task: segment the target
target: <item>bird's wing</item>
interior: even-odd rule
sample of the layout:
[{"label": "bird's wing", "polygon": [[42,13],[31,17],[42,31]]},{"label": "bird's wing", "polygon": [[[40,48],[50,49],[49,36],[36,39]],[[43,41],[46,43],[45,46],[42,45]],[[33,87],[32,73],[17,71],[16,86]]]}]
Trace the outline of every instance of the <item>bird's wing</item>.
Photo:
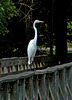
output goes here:
[{"label": "bird's wing", "polygon": [[29,57],[34,56],[35,56],[37,48],[37,45],[35,45],[33,39],[29,42],[27,50],[28,56],[31,56]]}]

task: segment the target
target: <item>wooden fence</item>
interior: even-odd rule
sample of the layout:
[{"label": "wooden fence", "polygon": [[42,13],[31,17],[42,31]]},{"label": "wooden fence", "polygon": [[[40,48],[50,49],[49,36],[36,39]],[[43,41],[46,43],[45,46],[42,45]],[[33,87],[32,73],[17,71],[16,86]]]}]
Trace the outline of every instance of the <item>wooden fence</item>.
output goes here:
[{"label": "wooden fence", "polygon": [[[52,60],[50,57],[46,56],[38,56],[40,57],[35,57],[35,65],[36,71],[27,71],[30,69],[28,65],[27,64],[27,58],[22,57],[18,58],[19,57],[13,58],[5,58],[0,60],[0,100],[72,100],[72,62],[60,65],[56,65],[54,64],[58,63],[57,61],[56,63],[55,58],[56,57],[52,56]],[[50,65],[51,67],[48,66]],[[55,65],[55,66],[51,66],[54,65]],[[32,68],[33,70],[33,67]]]}]

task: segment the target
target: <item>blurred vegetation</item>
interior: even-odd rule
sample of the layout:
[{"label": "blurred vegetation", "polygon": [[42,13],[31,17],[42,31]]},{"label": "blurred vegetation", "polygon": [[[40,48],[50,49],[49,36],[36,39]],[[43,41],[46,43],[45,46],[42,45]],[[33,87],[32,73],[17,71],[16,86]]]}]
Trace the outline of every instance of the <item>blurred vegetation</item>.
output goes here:
[{"label": "blurred vegetation", "polygon": [[68,19],[67,20],[67,38],[68,40],[66,41],[71,42],[72,40],[72,20]]},{"label": "blurred vegetation", "polygon": [[[16,0],[0,0],[0,58],[6,57],[17,56],[26,56],[27,54],[27,46],[30,39],[34,38],[34,36],[33,23],[35,19],[43,20],[46,23],[41,24],[37,24],[36,26],[38,30],[38,43],[37,41],[38,48],[46,48],[50,47],[51,38],[51,34],[53,35],[52,40],[53,44],[53,48],[55,44],[56,46],[56,40],[55,33],[51,30],[53,30],[52,21],[53,21],[52,17],[54,17],[58,15],[53,16],[52,14],[54,14],[54,7],[57,0],[53,2],[55,3],[52,5],[53,0],[48,0],[50,1],[44,0],[36,0],[33,2],[32,2],[33,0],[29,2],[30,1]],[[72,20],[71,16],[72,12],[71,7],[72,9],[72,1],[69,1],[67,4],[67,36],[68,42],[71,42],[72,40]],[[42,54],[48,54],[50,53],[50,49],[49,51],[45,51],[45,53],[43,52]],[[38,52],[38,54],[41,54],[41,53]],[[55,55],[55,50],[54,53]],[[55,21],[57,21],[56,19]]]},{"label": "blurred vegetation", "polygon": [[15,15],[16,17],[16,7],[15,7],[13,2],[11,1],[13,0],[0,0],[0,34],[3,34],[4,35],[8,33],[9,32],[8,27],[8,21],[13,21],[11,20]]}]

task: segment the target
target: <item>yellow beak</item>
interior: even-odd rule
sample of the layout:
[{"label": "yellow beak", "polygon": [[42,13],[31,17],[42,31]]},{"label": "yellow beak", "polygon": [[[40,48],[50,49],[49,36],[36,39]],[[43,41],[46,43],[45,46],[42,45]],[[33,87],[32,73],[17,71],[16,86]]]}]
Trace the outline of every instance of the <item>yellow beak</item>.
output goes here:
[{"label": "yellow beak", "polygon": [[44,23],[44,21],[37,21],[40,23]]}]

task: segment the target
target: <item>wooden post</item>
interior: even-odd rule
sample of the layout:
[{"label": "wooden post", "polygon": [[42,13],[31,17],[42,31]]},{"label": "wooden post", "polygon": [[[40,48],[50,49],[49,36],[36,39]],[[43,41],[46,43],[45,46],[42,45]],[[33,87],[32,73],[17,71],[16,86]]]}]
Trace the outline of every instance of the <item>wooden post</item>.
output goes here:
[{"label": "wooden post", "polygon": [[55,91],[54,96],[55,100],[60,100],[59,93],[59,71],[55,71]]},{"label": "wooden post", "polygon": [[12,89],[10,93],[10,100],[19,100],[19,94],[18,85],[18,81],[17,81],[13,83],[12,84]]},{"label": "wooden post", "polygon": [[55,100],[55,94],[56,96],[55,91],[55,73],[50,73],[49,78],[49,86],[50,96],[51,94],[50,99]]},{"label": "wooden post", "polygon": [[66,80],[65,73],[65,69],[63,69],[60,73],[59,86],[60,91],[61,95],[60,96],[60,100],[67,100],[67,96],[66,85]]},{"label": "wooden post", "polygon": [[33,83],[33,87],[34,93],[33,91],[34,94],[33,100],[34,98],[34,100],[38,100],[38,76],[35,76],[34,79]]},{"label": "wooden post", "polygon": [[69,75],[68,79],[68,83],[67,86],[69,93],[70,96],[69,97],[68,96],[69,100],[72,100],[72,65],[69,69],[68,75],[69,73],[68,77]]},{"label": "wooden post", "polygon": [[2,100],[8,100],[8,83],[4,83],[3,86],[4,92],[3,90],[3,94],[2,97],[3,95]]},{"label": "wooden post", "polygon": [[40,76],[41,78],[41,80],[39,82],[39,88],[38,93],[39,91],[40,100],[46,100],[46,74],[44,74]]},{"label": "wooden post", "polygon": [[15,89],[16,85],[15,82],[10,84],[12,88],[11,87],[10,96],[10,100],[17,100],[15,98],[15,94],[16,90]]},{"label": "wooden post", "polygon": [[22,82],[22,100],[25,100],[25,79],[23,79]]},{"label": "wooden post", "polygon": [[26,91],[26,99],[29,100],[33,100],[33,77],[29,77],[31,78],[28,78],[28,82],[25,89]]},{"label": "wooden post", "polygon": [[18,86],[19,80],[17,80],[16,83],[16,100],[19,100],[19,90]]},{"label": "wooden post", "polygon": [[20,89],[19,93],[20,97],[20,100],[25,100],[25,79],[19,81],[20,85]]},{"label": "wooden post", "polygon": [[22,83],[20,79],[19,81],[19,94],[20,100],[22,100]]},{"label": "wooden post", "polygon": [[47,74],[46,77],[46,91],[47,95],[46,93],[46,99],[49,100],[49,74]]}]

